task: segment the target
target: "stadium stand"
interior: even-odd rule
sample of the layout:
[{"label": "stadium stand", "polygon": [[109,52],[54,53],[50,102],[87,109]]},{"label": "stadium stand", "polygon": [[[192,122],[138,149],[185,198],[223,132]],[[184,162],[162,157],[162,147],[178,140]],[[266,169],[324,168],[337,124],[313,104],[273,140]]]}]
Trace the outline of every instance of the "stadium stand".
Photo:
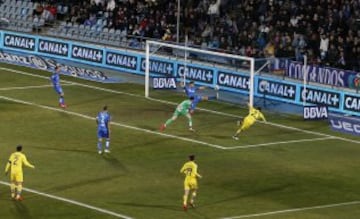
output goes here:
[{"label": "stadium stand", "polygon": [[[352,70],[360,71],[360,1],[346,0],[248,0],[241,1],[231,0],[181,0],[180,29],[180,42],[184,41],[185,33],[189,35],[189,45],[196,46],[212,50],[220,50],[242,55],[257,57],[293,57],[299,61],[303,53],[307,53],[311,63],[319,64]],[[51,0],[35,1],[26,1],[4,0],[0,7],[0,25],[4,28],[18,31],[38,33],[123,47],[131,47],[135,49],[143,49],[145,40],[149,38],[176,42],[177,12],[177,0],[83,0],[73,0],[55,1]]]}]

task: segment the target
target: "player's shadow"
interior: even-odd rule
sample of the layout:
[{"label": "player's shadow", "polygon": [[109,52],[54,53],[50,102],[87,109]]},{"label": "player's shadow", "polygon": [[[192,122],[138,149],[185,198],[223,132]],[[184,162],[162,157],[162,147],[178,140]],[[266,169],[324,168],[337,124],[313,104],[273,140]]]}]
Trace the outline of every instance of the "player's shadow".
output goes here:
[{"label": "player's shadow", "polygon": [[271,186],[266,187],[252,191],[251,191],[235,196],[220,200],[217,200],[213,202],[205,204],[202,204],[202,206],[210,206],[228,202],[240,199],[262,195],[268,193],[276,192],[284,190],[290,187],[294,186],[294,184],[292,183],[285,183],[283,184]]},{"label": "player's shadow", "polygon": [[94,153],[94,150],[88,150],[72,149],[60,148],[50,147],[36,146],[32,146],[30,147],[38,149],[43,150],[60,151],[76,152],[85,153]]},{"label": "player's shadow", "polygon": [[88,179],[81,181],[76,182],[69,184],[65,184],[47,189],[46,193],[47,192],[57,192],[69,189],[74,189],[72,188],[80,187],[86,185],[95,184],[99,184],[103,182],[107,182],[115,179],[120,177],[124,175],[125,174],[115,174],[117,175],[113,175],[99,178],[92,179]]},{"label": "player's shadow", "polygon": [[118,170],[122,170],[124,172],[128,172],[128,169],[115,157],[111,154],[106,154],[106,153],[102,156],[105,161],[110,165]]},{"label": "player's shadow", "polygon": [[159,127],[156,127],[147,125],[143,124],[145,125],[138,125],[137,127],[148,130],[154,131],[158,131],[160,126],[159,124]]},{"label": "player's shadow", "polygon": [[183,210],[180,205],[180,208],[179,205],[172,205],[150,204],[132,203],[122,203],[121,203],[118,202],[113,204],[117,204],[127,206],[135,207],[150,208],[155,208],[167,210],[176,211],[183,211]]},{"label": "player's shadow", "polygon": [[29,210],[25,204],[19,201],[13,201],[15,207],[17,212],[16,212],[20,219],[21,218],[31,219],[32,217],[29,211]]},{"label": "player's shadow", "polygon": [[173,139],[157,139],[153,140],[148,140],[145,142],[138,142],[131,144],[127,144],[123,146],[121,147],[123,148],[125,148],[130,149],[128,148],[142,147],[155,145],[159,145],[164,144],[164,142],[168,141],[172,141]]}]

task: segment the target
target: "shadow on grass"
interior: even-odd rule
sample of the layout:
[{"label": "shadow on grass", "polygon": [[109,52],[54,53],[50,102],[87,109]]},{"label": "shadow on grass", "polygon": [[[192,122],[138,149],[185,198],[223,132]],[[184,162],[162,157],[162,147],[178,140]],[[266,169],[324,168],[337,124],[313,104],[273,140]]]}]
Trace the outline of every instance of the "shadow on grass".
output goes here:
[{"label": "shadow on grass", "polygon": [[235,196],[220,200],[219,200],[206,204],[201,205],[205,207],[207,206],[211,206],[224,203],[227,202],[236,200],[248,197],[252,197],[257,196],[264,195],[268,193],[278,192],[294,186],[294,184],[292,183],[285,183],[287,184],[283,184],[272,186],[270,186],[251,191]]},{"label": "shadow on grass", "polygon": [[80,187],[86,185],[96,184],[104,182],[107,182],[117,178],[123,176],[123,174],[116,174],[118,175],[114,175],[98,178],[90,179],[79,181],[73,183],[60,185],[56,187],[53,187],[47,190],[46,192],[57,192],[69,189],[74,189],[72,188]]},{"label": "shadow on grass", "polygon": [[167,210],[178,211],[183,211],[182,206],[178,205],[168,205],[154,204],[150,204],[132,203],[114,203],[120,205],[133,207],[150,208],[155,208]]},{"label": "shadow on grass", "polygon": [[58,148],[52,147],[36,146],[30,146],[33,148],[41,150],[58,151],[72,152],[89,153],[93,153],[95,154],[94,150],[86,150],[74,149]]},{"label": "shadow on grass", "polygon": [[184,212],[184,214],[191,215],[193,219],[194,218],[208,219],[211,218],[198,211],[197,207],[193,208],[189,207],[187,211],[185,213],[181,205],[165,205],[157,204],[159,205],[153,204],[149,204],[131,203],[114,203],[120,205],[133,207],[148,208],[153,208],[157,209],[168,210],[178,212]]},{"label": "shadow on grass", "polygon": [[104,153],[106,154],[102,155],[103,159],[110,165],[118,170],[122,170],[124,172],[129,172],[128,170],[117,158],[110,154],[108,154]]},{"label": "shadow on grass", "polygon": [[23,218],[30,219],[33,217],[30,214],[29,210],[24,203],[23,203],[19,201],[13,201],[15,208],[16,209],[18,218]]}]

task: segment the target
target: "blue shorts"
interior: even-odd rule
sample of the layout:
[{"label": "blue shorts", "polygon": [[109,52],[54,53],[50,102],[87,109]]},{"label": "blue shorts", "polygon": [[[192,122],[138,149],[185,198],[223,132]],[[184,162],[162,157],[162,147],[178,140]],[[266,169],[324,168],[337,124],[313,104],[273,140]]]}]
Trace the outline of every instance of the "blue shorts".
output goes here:
[{"label": "blue shorts", "polygon": [[99,129],[97,135],[98,133],[98,138],[109,138],[109,134],[108,130],[103,129]]},{"label": "blue shorts", "polygon": [[62,88],[60,87],[62,86],[58,86],[56,85],[55,84],[54,89],[58,94],[62,94],[63,92]]},{"label": "blue shorts", "polygon": [[195,98],[194,99],[191,105],[191,110],[194,110],[199,102],[201,102],[202,98],[202,96],[197,95],[193,97]]}]

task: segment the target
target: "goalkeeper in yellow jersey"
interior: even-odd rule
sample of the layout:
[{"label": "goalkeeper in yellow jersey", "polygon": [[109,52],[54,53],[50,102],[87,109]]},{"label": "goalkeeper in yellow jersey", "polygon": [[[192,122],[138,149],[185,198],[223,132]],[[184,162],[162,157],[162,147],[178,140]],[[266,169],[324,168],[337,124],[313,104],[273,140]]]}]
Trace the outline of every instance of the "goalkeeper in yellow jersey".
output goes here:
[{"label": "goalkeeper in yellow jersey", "polygon": [[260,120],[266,121],[265,117],[264,116],[261,111],[261,109],[260,107],[256,109],[256,108],[250,106],[250,104],[248,104],[249,109],[249,113],[243,120],[240,124],[240,126],[239,128],[233,136],[233,139],[237,140],[239,139],[238,136],[241,132],[247,129],[252,126],[255,122],[256,120]]},{"label": "goalkeeper in yellow jersey", "polygon": [[28,162],[26,156],[20,151],[22,151],[22,147],[23,146],[19,145],[16,148],[16,152],[12,153],[9,159],[5,169],[5,174],[7,175],[10,170],[10,179],[11,197],[14,198],[19,201],[23,200],[22,195],[21,197],[23,178],[23,171],[22,169],[23,165],[28,167],[35,168],[33,165]]},{"label": "goalkeeper in yellow jersey", "polygon": [[188,197],[191,191],[191,195],[190,206],[194,207],[194,198],[196,197],[197,193],[196,193],[198,188],[197,179],[202,177],[197,171],[198,167],[196,163],[194,162],[195,158],[195,155],[190,155],[189,157],[189,161],[184,164],[180,171],[180,173],[186,174],[185,175],[184,186],[183,207],[183,208],[186,212],[188,205],[187,206],[188,201]]}]

